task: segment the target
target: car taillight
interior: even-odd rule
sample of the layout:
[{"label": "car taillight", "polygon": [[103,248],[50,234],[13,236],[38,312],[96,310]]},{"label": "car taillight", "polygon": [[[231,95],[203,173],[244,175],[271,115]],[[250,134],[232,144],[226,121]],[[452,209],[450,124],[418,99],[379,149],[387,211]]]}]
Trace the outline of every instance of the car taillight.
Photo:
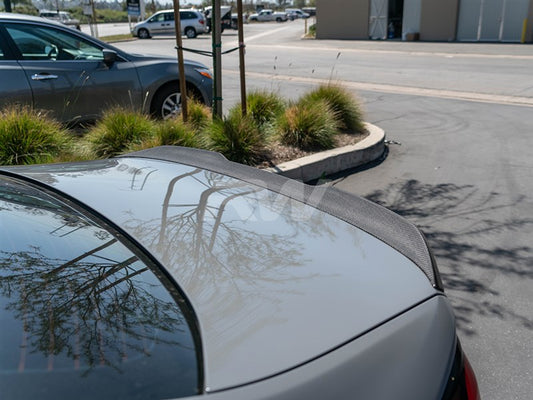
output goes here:
[{"label": "car taillight", "polygon": [[203,25],[205,22],[203,19],[200,19],[198,22]]},{"label": "car taillight", "polygon": [[467,397],[468,400],[480,400],[480,395],[478,386],[475,374],[465,354],[464,357],[464,374]]},{"label": "car taillight", "polygon": [[459,341],[457,342],[456,352],[451,371],[449,376],[448,381],[442,400],[480,400],[480,394],[475,374],[466,356],[462,350]]}]

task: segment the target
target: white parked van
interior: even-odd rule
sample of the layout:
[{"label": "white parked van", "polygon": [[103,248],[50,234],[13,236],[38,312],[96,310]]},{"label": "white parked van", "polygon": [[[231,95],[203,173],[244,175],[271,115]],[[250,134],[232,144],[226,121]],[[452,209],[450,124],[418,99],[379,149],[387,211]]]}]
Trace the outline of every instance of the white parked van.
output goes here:
[{"label": "white parked van", "polygon": [[[150,17],[150,18],[135,25],[132,30],[132,34],[142,39],[146,39],[158,34],[175,34],[174,10],[170,9],[157,12]],[[180,10],[181,30],[182,30],[181,34],[186,36],[189,38],[194,38],[199,34],[207,33],[208,29],[205,17],[202,13],[196,10]]]}]

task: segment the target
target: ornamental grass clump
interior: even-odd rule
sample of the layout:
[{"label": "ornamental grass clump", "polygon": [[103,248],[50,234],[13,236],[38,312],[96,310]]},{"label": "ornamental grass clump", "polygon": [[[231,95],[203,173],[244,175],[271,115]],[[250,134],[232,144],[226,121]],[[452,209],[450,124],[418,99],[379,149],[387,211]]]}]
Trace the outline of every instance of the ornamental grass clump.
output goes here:
[{"label": "ornamental grass clump", "polygon": [[264,127],[265,125],[274,123],[277,118],[284,112],[286,105],[282,98],[277,94],[270,92],[257,90],[249,93],[246,98],[247,100],[247,112],[260,127]]},{"label": "ornamental grass clump", "polygon": [[71,138],[63,127],[44,113],[33,110],[28,107],[12,106],[0,111],[0,165],[22,165],[53,162],[58,160],[63,152],[68,152],[72,144]]},{"label": "ornamental grass clump", "polygon": [[161,121],[157,121],[154,130],[154,134],[139,142],[133,143],[128,147],[127,151],[137,151],[160,146],[178,146],[199,148],[203,147],[204,141],[201,140],[201,135],[190,126],[178,118],[171,118]]},{"label": "ornamental grass clump", "polygon": [[201,147],[201,135],[189,123],[185,123],[180,119],[168,119],[161,122],[157,125],[155,137],[159,140],[157,145],[171,145],[187,147],[193,147],[197,148]]},{"label": "ornamental grass clump", "polygon": [[287,108],[284,114],[278,119],[277,130],[281,143],[287,145],[297,147],[304,150],[323,150],[332,148],[334,145],[334,137],[338,130],[338,122],[336,114],[325,100],[316,100],[312,101],[300,101]]},{"label": "ornamental grass clump", "polygon": [[335,113],[339,122],[339,128],[346,131],[355,133],[364,131],[363,117],[360,105],[353,95],[346,89],[337,85],[329,83],[321,85],[317,88],[306,94],[302,97],[300,101],[305,102],[309,101],[324,100],[328,103],[331,108]]},{"label": "ornamental grass clump", "polygon": [[101,120],[90,130],[86,137],[88,143],[90,148],[97,157],[104,158],[113,157],[154,136],[155,132],[155,124],[148,116],[127,109],[119,108],[115,108],[105,114]]},{"label": "ornamental grass clump", "polygon": [[200,132],[204,130],[208,126],[211,121],[211,109],[203,104],[195,101],[188,102],[188,114],[187,124],[194,130]]},{"label": "ornamental grass clump", "polygon": [[250,165],[254,165],[265,158],[266,152],[265,138],[258,126],[250,116],[243,116],[239,113],[232,113],[227,118],[214,120],[208,128],[209,142],[209,150],[215,151],[221,153],[229,160]]}]

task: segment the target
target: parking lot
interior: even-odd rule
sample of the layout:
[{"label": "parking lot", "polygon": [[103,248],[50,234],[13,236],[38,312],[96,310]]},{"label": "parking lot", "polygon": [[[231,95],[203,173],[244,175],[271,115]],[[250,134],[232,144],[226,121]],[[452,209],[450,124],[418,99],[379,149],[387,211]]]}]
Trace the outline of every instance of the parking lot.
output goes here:
[{"label": "parking lot", "polygon": [[[330,178],[329,183],[343,190],[359,194],[388,207],[414,222],[425,232],[434,251],[458,319],[459,335],[477,373],[483,399],[530,399],[533,385],[533,354],[531,339],[533,331],[532,290],[533,181],[530,151],[533,139],[529,133],[533,124],[533,82],[530,71],[533,58],[530,45],[457,43],[429,43],[382,41],[323,41],[303,40],[304,22],[250,24],[245,26],[247,87],[274,90],[291,100],[320,82],[334,81],[347,87],[360,98],[366,110],[366,120],[384,128],[390,141],[387,157],[371,167]],[[223,58],[223,93],[225,109],[239,101],[238,55],[233,53]],[[116,43],[117,47],[132,52],[175,54],[173,37],[159,37],[150,40]],[[211,48],[210,36],[184,40],[184,46],[206,50]],[[237,31],[223,33],[223,50],[237,46]],[[191,53],[186,56],[209,64],[209,59]]]}]

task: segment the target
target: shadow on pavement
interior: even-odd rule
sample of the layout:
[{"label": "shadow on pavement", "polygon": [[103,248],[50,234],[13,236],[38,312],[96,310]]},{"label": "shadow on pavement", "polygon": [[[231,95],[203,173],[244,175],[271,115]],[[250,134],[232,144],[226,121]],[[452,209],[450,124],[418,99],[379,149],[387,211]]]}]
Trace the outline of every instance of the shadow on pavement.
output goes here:
[{"label": "shadow on pavement", "polygon": [[[525,200],[525,195],[509,200],[504,194],[496,193],[482,194],[472,185],[439,184],[435,185],[425,184],[416,180],[408,180],[390,185],[382,190],[378,190],[365,196],[370,200],[386,207],[411,221],[425,233],[439,265],[446,289],[452,294],[451,299],[456,311],[458,328],[463,334],[472,335],[477,333],[471,328],[471,320],[474,315],[482,315],[515,322],[528,329],[533,330],[533,321],[530,317],[522,316],[500,304],[498,291],[491,287],[491,283],[501,274],[520,279],[533,279],[533,249],[527,244],[529,240],[522,232],[533,226],[533,219],[512,210]],[[495,296],[495,301],[479,301],[480,298],[487,299],[484,295]]]}]

